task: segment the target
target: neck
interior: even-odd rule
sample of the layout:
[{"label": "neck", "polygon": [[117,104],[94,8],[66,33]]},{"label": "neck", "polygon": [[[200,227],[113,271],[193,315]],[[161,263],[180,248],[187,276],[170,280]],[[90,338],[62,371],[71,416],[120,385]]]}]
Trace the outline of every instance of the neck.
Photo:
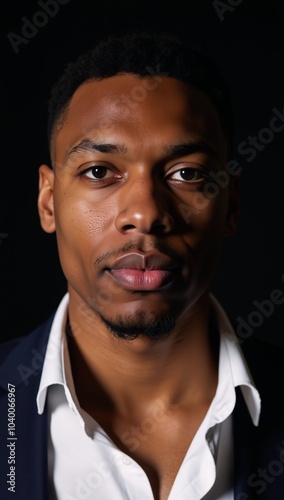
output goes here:
[{"label": "neck", "polygon": [[178,405],[212,401],[217,385],[217,370],[216,351],[211,340],[216,337],[213,324],[210,320],[208,294],[201,297],[194,306],[179,319],[174,329],[165,340],[154,340],[139,337],[135,340],[121,340],[113,336],[104,325],[98,316],[87,317],[75,312],[82,310],[82,303],[79,308],[79,297],[70,292],[69,318],[72,334],[69,339],[69,350],[75,387],[81,405],[86,407],[87,401],[103,401],[115,411],[125,414],[147,408],[155,404],[168,408]]}]

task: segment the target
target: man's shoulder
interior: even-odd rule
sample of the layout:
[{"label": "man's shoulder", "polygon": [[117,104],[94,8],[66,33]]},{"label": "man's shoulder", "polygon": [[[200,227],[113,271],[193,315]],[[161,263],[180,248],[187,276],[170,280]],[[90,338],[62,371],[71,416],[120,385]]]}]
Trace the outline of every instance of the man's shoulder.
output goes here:
[{"label": "man's shoulder", "polygon": [[45,352],[54,315],[53,315],[27,335],[0,344],[0,380],[3,381],[7,378],[11,381],[13,380],[16,384],[23,381],[23,377],[21,375],[21,368],[25,367],[26,369],[35,372],[41,371]]},{"label": "man's shoulder", "polygon": [[26,335],[18,337],[14,339],[3,342],[0,345],[0,361],[5,360],[8,355],[14,351],[18,349],[28,348],[36,343],[42,339],[42,335],[49,332],[50,330],[53,318],[53,314],[45,321],[39,325]]}]

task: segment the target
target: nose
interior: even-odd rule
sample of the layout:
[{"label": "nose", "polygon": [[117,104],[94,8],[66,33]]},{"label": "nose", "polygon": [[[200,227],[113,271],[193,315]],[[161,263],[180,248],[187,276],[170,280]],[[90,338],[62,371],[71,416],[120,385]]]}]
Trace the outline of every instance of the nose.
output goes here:
[{"label": "nose", "polygon": [[167,197],[164,189],[158,189],[154,185],[154,180],[136,180],[129,186],[125,186],[125,190],[121,191],[119,212],[115,222],[117,230],[122,233],[136,232],[146,234],[153,233],[166,234],[172,231],[174,226],[174,219],[167,206]]}]

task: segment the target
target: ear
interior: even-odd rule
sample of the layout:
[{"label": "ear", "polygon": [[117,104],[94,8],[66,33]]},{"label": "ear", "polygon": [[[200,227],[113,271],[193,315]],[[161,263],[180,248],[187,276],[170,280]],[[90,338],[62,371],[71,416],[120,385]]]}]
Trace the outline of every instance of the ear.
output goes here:
[{"label": "ear", "polygon": [[54,176],[54,172],[51,168],[46,165],[41,165],[39,169],[39,185],[38,206],[38,210],[42,229],[47,233],[51,233],[55,232],[56,227],[55,226],[54,209],[53,194]]},{"label": "ear", "polygon": [[224,230],[224,236],[228,237],[233,235],[235,233],[237,226],[237,222],[239,214],[240,208],[239,184],[239,176],[230,179],[230,183],[228,187],[229,192],[228,195],[228,208],[227,217]]}]

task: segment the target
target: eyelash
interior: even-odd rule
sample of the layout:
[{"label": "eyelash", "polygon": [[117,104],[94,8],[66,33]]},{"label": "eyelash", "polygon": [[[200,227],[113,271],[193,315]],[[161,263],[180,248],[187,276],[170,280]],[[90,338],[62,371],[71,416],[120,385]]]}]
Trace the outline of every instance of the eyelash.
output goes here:
[{"label": "eyelash", "polygon": [[[108,167],[103,165],[94,165],[87,168],[79,172],[77,176],[84,176],[92,182],[95,183],[101,183],[106,182],[111,179],[121,179],[122,177],[118,172],[115,176],[115,171]],[[196,184],[201,182],[205,180],[210,180],[210,176],[208,172],[201,168],[197,168],[190,166],[184,166],[167,175],[164,179],[169,179],[175,175],[183,172],[187,172],[191,171],[194,175],[199,174],[200,178],[195,180],[177,179],[173,179],[174,183]],[[114,176],[99,178],[91,178],[86,175],[90,172],[95,169],[104,169],[106,173],[109,172],[113,172]]]},{"label": "eyelash", "polygon": [[[107,171],[114,172],[112,169],[103,165],[93,165],[83,170],[78,173],[79,176],[83,176],[87,177],[90,181],[95,183],[98,182],[102,182],[106,180],[111,178],[115,178],[115,175],[112,177],[93,179],[87,176],[86,174],[94,169],[100,169],[98,168],[104,169]],[[117,179],[121,179],[122,177],[122,176],[117,174]]]},{"label": "eyelash", "polygon": [[189,171],[193,173],[195,175],[197,174],[201,177],[198,179],[194,179],[196,180],[190,179],[180,179],[182,180],[175,179],[176,182],[184,182],[190,184],[199,182],[210,178],[209,174],[200,168],[188,167],[184,167],[177,170],[169,175],[169,178],[173,178],[174,175],[178,174],[182,175],[182,172]]}]

